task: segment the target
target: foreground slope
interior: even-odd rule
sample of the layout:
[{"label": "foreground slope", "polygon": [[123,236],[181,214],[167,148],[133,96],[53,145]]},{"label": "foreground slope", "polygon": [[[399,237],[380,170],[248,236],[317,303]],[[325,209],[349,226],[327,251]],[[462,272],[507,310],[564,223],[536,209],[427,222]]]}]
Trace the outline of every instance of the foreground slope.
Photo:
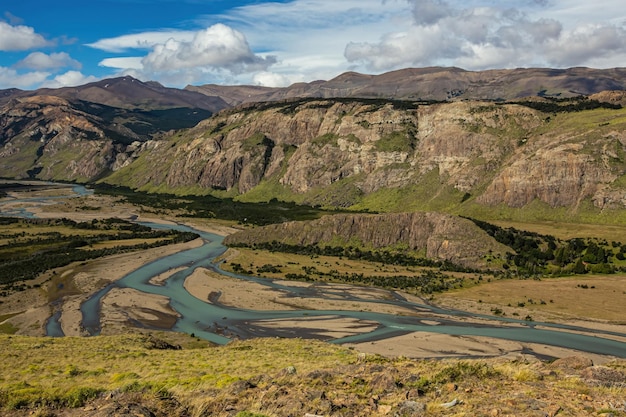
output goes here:
[{"label": "foreground slope", "polygon": [[625,415],[626,365],[623,361],[612,361],[594,365],[589,358],[575,357],[548,364],[523,356],[506,360],[436,361],[413,360],[402,358],[389,359],[319,342],[294,339],[261,339],[236,342],[224,347],[210,347],[189,337],[170,342],[146,335],[126,335],[109,337],[48,339],[0,336],[0,347],[5,355],[0,367],[0,405],[4,416],[44,415],[49,416],[219,416],[293,416],[316,415],[369,416],[511,415],[522,416],[554,416]]}]

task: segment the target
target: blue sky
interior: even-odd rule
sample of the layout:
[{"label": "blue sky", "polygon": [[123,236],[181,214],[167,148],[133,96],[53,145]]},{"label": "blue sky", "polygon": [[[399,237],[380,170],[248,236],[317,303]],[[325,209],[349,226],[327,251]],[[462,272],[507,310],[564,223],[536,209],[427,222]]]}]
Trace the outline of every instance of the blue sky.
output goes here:
[{"label": "blue sky", "polygon": [[91,81],[123,75],[131,75],[143,80],[156,80],[167,86],[182,87],[188,84],[248,84],[274,86],[332,78],[346,71],[376,74],[406,67],[455,66],[470,70],[525,67],[544,67],[563,68],[578,66],[601,68],[626,67],[626,8],[621,0],[498,0],[284,0],[280,1],[208,0],[18,0],[0,5],[0,89],[15,87],[23,89],[80,85]]}]

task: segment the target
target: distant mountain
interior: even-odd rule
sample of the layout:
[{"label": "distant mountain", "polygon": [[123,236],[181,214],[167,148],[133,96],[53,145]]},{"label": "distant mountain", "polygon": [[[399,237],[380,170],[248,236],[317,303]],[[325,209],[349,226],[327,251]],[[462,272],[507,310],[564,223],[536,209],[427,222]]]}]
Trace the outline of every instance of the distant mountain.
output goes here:
[{"label": "distant mountain", "polygon": [[202,120],[210,117],[212,113],[205,109],[180,107],[156,110],[128,109],[74,99],[70,100],[57,96],[30,96],[11,99],[0,107],[0,175],[18,178],[47,178],[60,180],[87,181],[106,175],[130,162],[139,151],[155,145],[155,140],[169,132],[192,127]]},{"label": "distant mountain", "polygon": [[15,89],[0,90],[0,105],[5,104],[13,98],[40,96],[54,96],[73,101],[79,100],[114,107],[126,109],[161,110],[175,108],[187,108],[207,110],[214,113],[231,105],[219,98],[191,91],[165,87],[156,82],[143,82],[129,76],[116,78],[107,79],[75,87],[67,87],[55,89],[46,88],[30,91]]},{"label": "distant mountain", "polygon": [[477,100],[509,100],[532,96],[565,98],[582,95],[588,95],[608,90],[626,90],[626,68],[602,69],[580,68],[559,69],[535,68],[503,70],[469,71],[452,67],[406,68],[378,75],[366,75],[353,72],[348,72],[328,81],[316,81],[309,83],[299,83],[283,88],[270,88],[243,86],[221,86],[217,85],[187,86],[185,90],[216,96],[233,105],[249,102],[270,101],[307,97],[326,98],[344,98],[349,97],[418,100],[435,100],[439,101],[460,99]]}]

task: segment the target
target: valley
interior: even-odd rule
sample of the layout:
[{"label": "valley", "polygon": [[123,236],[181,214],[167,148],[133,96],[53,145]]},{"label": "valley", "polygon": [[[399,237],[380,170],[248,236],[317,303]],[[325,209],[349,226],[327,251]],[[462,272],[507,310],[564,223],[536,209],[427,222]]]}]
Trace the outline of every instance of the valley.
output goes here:
[{"label": "valley", "polygon": [[[537,326],[555,330],[575,319],[574,332],[593,334],[623,342],[626,338],[620,313],[580,311],[573,298],[551,284],[558,281],[583,282],[587,308],[605,303],[609,295],[618,307],[626,292],[625,281],[613,278],[612,295],[600,289],[608,285],[607,278],[595,277],[522,281],[484,270],[448,272],[439,265],[405,266],[340,256],[292,254],[258,249],[233,248],[207,252],[196,259],[184,254],[203,249],[197,239],[158,249],[136,248],[131,255],[101,255],[92,260],[74,261],[47,271],[31,284],[26,280],[18,287],[5,286],[8,296],[1,305],[6,328],[17,334],[47,334],[73,336],[122,333],[135,329],[174,329],[219,343],[235,338],[259,336],[304,337],[347,343],[368,351],[378,344],[387,354],[411,357],[434,356],[498,356],[522,351],[558,357],[568,350],[553,337],[540,343],[536,336],[523,336]],[[40,218],[76,218],[92,225],[111,215],[161,227],[178,229],[183,222],[195,226],[205,241],[220,243],[223,237],[212,234],[203,235],[201,229],[232,235],[237,230],[262,230],[263,226],[249,226],[181,218],[163,209],[157,218],[150,207],[130,204],[107,195],[93,194],[68,197],[57,202],[49,199],[54,190],[10,193],[14,201],[4,202],[3,211],[18,207],[32,211]],[[414,337],[415,331],[440,333],[447,326],[453,326],[452,334],[466,334],[468,346],[456,343],[457,349],[451,353],[444,338],[439,352],[432,346],[425,353],[418,343],[406,346],[401,343],[368,343],[398,337]],[[536,285],[523,301],[498,299],[496,291],[482,290],[494,285],[510,283],[519,290],[525,288],[525,281]],[[496,335],[498,327],[504,328],[519,328],[518,336],[486,337],[481,350],[472,350],[472,335]],[[464,306],[472,305],[473,313],[437,308],[439,300],[452,306],[454,300],[462,300],[466,293]],[[391,316],[417,319],[414,323],[425,327],[397,324],[388,327]],[[24,297],[35,299],[39,293],[39,306],[18,312]],[[414,282],[418,286],[398,287],[398,277]],[[95,293],[102,293],[95,301],[97,310],[85,310]],[[587,346],[588,352],[604,352],[597,341]],[[615,355],[622,349],[616,345],[617,350],[608,347],[604,354]],[[485,293],[479,309],[473,293],[484,294]],[[476,331],[492,325],[496,333]],[[219,267],[239,274],[219,274]],[[221,265],[211,262],[214,257],[225,260]],[[541,292],[536,302],[525,300]],[[357,286],[347,277],[360,277]],[[54,311],[59,315],[50,322],[49,317]],[[173,295],[188,293],[182,300]],[[99,292],[104,287],[110,288],[107,294]],[[130,283],[133,275],[138,279],[137,284]],[[372,282],[364,287],[359,281]],[[169,286],[177,281],[180,287]],[[555,328],[549,322],[560,323]]]},{"label": "valley", "polygon": [[10,415],[113,416],[121,408],[128,415],[212,415],[246,417],[274,415],[551,415],[626,415],[621,407],[626,381],[626,116],[623,69],[513,70],[475,72],[437,67],[397,71],[372,77],[348,72],[332,80],[276,89],[245,86],[191,86],[180,90],[126,76],[63,89],[3,90],[0,102],[0,285],[0,349],[5,360],[0,370],[0,407]]},{"label": "valley", "polygon": [[[590,353],[605,342],[616,343],[618,357],[626,341],[619,294],[625,295],[623,275],[612,275],[524,280],[480,278],[471,273],[445,272],[461,279],[468,287],[424,295],[367,286],[355,286],[321,280],[312,283],[284,279],[299,270],[343,270],[365,275],[414,274],[423,268],[383,265],[379,262],[233,248],[220,255],[225,270],[234,264],[244,265],[262,278],[229,274],[200,266],[184,280],[184,288],[198,303],[219,308],[218,318],[225,326],[212,329],[227,337],[239,331],[230,316],[236,311],[247,311],[256,316],[245,338],[235,337],[226,346],[208,342],[190,328],[173,329],[181,314],[168,296],[121,287],[110,290],[100,303],[100,336],[85,337],[80,304],[101,288],[157,260],[200,247],[197,240],[70,264],[43,275],[2,299],[0,347],[6,358],[0,370],[0,399],[8,417],[31,415],[34,409],[65,416],[110,416],[120,412],[163,416],[184,413],[226,416],[237,410],[242,417],[253,410],[264,415],[333,411],[380,416],[412,409],[418,401],[433,415],[454,412],[526,414],[529,409],[577,415],[608,410],[619,417],[625,363],[611,355]],[[259,227],[228,220],[183,217],[183,212],[130,203],[123,198],[97,193],[74,197],[71,186],[53,190],[37,190],[10,195],[14,200],[1,209],[35,213],[41,220],[68,217],[84,222],[110,217],[156,222],[172,226],[183,223],[224,236],[240,230]],[[54,309],[61,313],[59,322],[66,337],[41,337],[43,325]],[[186,267],[177,268],[168,262],[167,272],[153,276],[147,284],[170,291],[165,285]],[[384,316],[414,326],[385,333],[375,318]],[[519,342],[514,334],[533,328],[543,335],[539,342]],[[575,349],[561,347],[580,337],[590,342]],[[585,309],[580,311],[580,299],[573,292],[585,292]],[[619,226],[613,226],[602,239],[619,234]],[[370,341],[357,341],[365,334],[378,332]],[[488,337],[472,329],[495,329]],[[584,231],[602,232],[597,226],[588,226]],[[274,399],[256,403],[258,396]],[[49,200],[55,194],[64,196],[59,200]],[[552,223],[553,231],[563,226]],[[533,322],[522,319],[531,314]]]}]

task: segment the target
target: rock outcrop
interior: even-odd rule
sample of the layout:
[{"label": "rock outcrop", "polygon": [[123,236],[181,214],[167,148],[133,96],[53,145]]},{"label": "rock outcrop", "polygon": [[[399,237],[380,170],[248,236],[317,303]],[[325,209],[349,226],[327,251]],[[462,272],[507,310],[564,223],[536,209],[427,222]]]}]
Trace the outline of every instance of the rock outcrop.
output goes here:
[{"label": "rock outcrop", "polygon": [[[191,127],[203,116],[208,117],[210,111],[176,121],[170,120],[173,115],[180,116],[187,111],[182,109],[162,110],[155,113],[117,108],[87,102],[67,100],[56,96],[27,96],[17,99],[13,99],[0,108],[0,176],[16,178],[30,178],[86,182],[95,180],[132,163],[139,154],[159,144],[153,140],[163,134],[163,126]],[[159,117],[164,119],[157,123]],[[187,113],[193,112],[188,108]]]},{"label": "rock outcrop", "polygon": [[[33,97],[10,102],[0,110],[0,175],[7,177],[86,181],[99,180],[150,191],[201,193],[220,193],[255,201],[267,201],[273,198],[328,207],[351,207],[381,211],[440,211],[462,212],[461,206],[482,207],[506,206],[519,209],[535,202],[553,208],[594,207],[594,211],[626,208],[626,109],[590,107],[585,99],[582,107],[561,111],[559,102],[540,99],[519,104],[463,101],[441,103],[403,102],[375,99],[311,99],[249,104],[226,110],[189,128],[164,133],[157,128],[147,135],[148,118],[140,122],[128,116],[98,117],[96,105],[77,104],[55,97]],[[622,95],[605,93],[601,98],[617,108]]]},{"label": "rock outcrop", "polygon": [[[497,104],[486,102],[459,102],[424,105],[376,100],[308,100],[249,105],[224,112],[172,138],[153,152],[144,154],[142,163],[118,174],[125,181],[132,177],[131,187],[178,190],[184,188],[227,190],[232,194],[252,193],[254,199],[279,198],[334,207],[352,206],[365,200],[364,206],[376,210],[431,209],[459,205],[469,199],[481,205],[519,207],[538,201],[552,207],[574,207],[588,199],[599,209],[626,207],[626,192],[619,179],[626,173],[626,123],[622,122],[624,110],[585,111],[573,113],[548,113],[517,104]],[[108,180],[123,183],[115,175]]]},{"label": "rock outcrop", "polygon": [[500,244],[469,220],[455,216],[437,213],[416,212],[412,213],[368,214],[341,214],[324,216],[318,220],[290,222],[249,229],[227,236],[223,242],[228,245],[267,243],[275,241],[293,245],[317,245],[321,246],[352,245],[368,250],[389,249],[421,254],[429,259],[446,260],[456,264],[470,267],[485,266],[484,258],[487,254],[504,257],[509,248]]}]

